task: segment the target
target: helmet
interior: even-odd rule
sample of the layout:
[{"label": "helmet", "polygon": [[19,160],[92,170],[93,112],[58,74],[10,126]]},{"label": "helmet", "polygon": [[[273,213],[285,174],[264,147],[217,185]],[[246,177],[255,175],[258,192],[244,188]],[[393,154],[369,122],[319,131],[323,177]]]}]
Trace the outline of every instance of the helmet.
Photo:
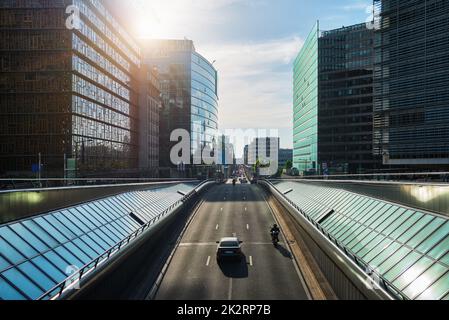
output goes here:
[{"label": "helmet", "polygon": [[277,224],[274,224],[273,227],[276,228],[278,227]]}]

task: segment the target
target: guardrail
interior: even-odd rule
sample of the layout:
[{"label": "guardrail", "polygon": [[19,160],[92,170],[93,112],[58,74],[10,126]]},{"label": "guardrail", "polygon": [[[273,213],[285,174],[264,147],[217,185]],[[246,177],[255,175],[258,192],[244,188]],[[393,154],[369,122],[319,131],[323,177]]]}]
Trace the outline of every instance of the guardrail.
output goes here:
[{"label": "guardrail", "polygon": [[106,263],[111,258],[128,246],[132,241],[136,239],[147,231],[176,208],[187,202],[193,198],[205,185],[210,183],[212,181],[208,180],[202,182],[193,190],[181,199],[176,202],[157,216],[124,239],[108,249],[107,251],[85,265],[63,281],[56,285],[38,298],[37,300],[55,300],[61,297],[65,291],[69,290],[79,283],[89,274],[95,272],[98,268]]},{"label": "guardrail", "polygon": [[[339,252],[349,259],[354,262],[359,269],[358,271],[364,273],[368,277],[372,278],[379,287],[394,298],[400,300],[409,300],[409,298],[403,294],[391,283],[385,279],[377,272],[371,268],[355,255],[352,251],[348,249],[314,220],[310,218],[311,217],[295,203],[283,194],[269,181],[265,180],[261,181],[261,183],[267,185],[271,191],[276,190],[277,192],[277,196],[280,197],[286,202],[300,214],[318,233],[320,235],[331,243],[332,243],[335,249],[339,250]],[[372,277],[376,274],[376,278]],[[366,272],[369,270],[370,274]]]}]

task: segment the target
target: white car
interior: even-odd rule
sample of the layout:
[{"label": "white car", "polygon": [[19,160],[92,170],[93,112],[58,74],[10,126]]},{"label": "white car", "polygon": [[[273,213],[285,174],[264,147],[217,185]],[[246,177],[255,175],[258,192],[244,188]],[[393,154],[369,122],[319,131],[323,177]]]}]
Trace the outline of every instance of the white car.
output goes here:
[{"label": "white car", "polygon": [[225,259],[236,259],[241,260],[243,257],[243,253],[241,247],[241,246],[243,242],[241,241],[236,237],[226,237],[228,238],[223,238],[219,241],[217,241],[218,246],[217,249],[217,261],[220,262],[224,260]]}]

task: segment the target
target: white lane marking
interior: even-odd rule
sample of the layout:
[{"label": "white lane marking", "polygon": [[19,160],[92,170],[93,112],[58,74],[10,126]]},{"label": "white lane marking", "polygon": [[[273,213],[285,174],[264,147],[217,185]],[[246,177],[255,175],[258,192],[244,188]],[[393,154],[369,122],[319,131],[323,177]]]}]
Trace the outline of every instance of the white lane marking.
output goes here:
[{"label": "white lane marking", "polygon": [[208,256],[207,263],[206,261],[206,266],[209,266],[210,264],[211,256]]},{"label": "white lane marking", "polygon": [[247,207],[245,207],[245,211],[247,211]]},{"label": "white lane marking", "polygon": [[223,211],[223,208],[221,208],[220,211]]},{"label": "white lane marking", "polygon": [[251,229],[250,228],[248,223],[247,226],[247,230]]},{"label": "white lane marking", "polygon": [[228,293],[228,300],[232,300],[232,296],[233,284],[232,278],[230,278],[229,288]]},{"label": "white lane marking", "polygon": [[[214,242],[210,242],[208,243],[182,243],[178,246],[181,247],[198,247],[211,246],[216,247],[218,243]],[[245,242],[245,245],[250,246],[248,245],[255,246],[271,246],[273,245],[272,242]],[[280,244],[283,244],[283,242],[280,242]]]},{"label": "white lane marking", "polygon": [[251,255],[249,258],[250,262],[250,266],[253,266],[253,259]]},{"label": "white lane marking", "polygon": [[217,223],[216,228],[217,231],[219,229],[219,225]]}]

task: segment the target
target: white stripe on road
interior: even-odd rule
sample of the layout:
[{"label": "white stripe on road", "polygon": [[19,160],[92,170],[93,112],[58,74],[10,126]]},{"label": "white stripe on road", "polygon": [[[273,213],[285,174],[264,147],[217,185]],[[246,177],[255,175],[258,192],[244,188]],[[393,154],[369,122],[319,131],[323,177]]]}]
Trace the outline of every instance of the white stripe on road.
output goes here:
[{"label": "white stripe on road", "polygon": [[245,207],[245,211],[247,211],[247,207]]},{"label": "white stripe on road", "polygon": [[251,255],[249,258],[250,262],[250,266],[253,266],[253,259]]},{"label": "white stripe on road", "polygon": [[249,228],[249,224],[247,224],[247,230],[251,229]]},{"label": "white stripe on road", "polygon": [[219,229],[219,225],[217,223],[216,228],[217,231]]},{"label": "white stripe on road", "polygon": [[210,264],[211,256],[208,256],[207,263],[206,261],[206,266],[209,266]]}]

